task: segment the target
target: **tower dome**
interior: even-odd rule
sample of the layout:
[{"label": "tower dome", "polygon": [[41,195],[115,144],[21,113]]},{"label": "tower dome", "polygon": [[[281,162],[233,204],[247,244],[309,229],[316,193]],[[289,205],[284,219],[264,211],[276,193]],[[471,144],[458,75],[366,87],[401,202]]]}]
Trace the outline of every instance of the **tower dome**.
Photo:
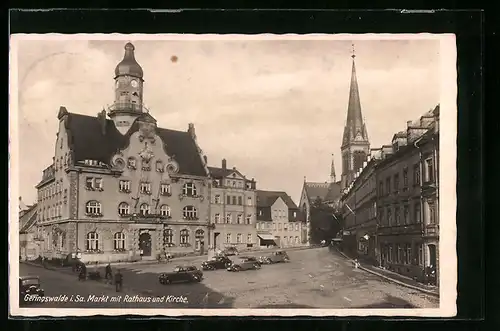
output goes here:
[{"label": "tower dome", "polygon": [[123,75],[128,75],[136,77],[142,79],[143,77],[143,70],[141,66],[137,62],[135,58],[134,53],[135,48],[132,43],[128,42],[124,47],[125,51],[124,56],[121,62],[116,66],[115,73],[116,77]]}]

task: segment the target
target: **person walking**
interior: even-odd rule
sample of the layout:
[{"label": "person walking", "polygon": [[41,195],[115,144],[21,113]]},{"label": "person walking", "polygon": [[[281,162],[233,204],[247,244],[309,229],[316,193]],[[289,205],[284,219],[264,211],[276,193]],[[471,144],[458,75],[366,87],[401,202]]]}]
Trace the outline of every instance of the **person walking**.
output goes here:
[{"label": "person walking", "polygon": [[105,269],[105,278],[107,282],[108,278],[109,276],[109,280],[112,280],[112,269],[110,263],[108,263]]},{"label": "person walking", "polygon": [[121,270],[117,270],[117,273],[115,275],[115,282],[116,292],[120,292],[122,290],[123,280],[123,276],[120,271]]},{"label": "person walking", "polygon": [[86,265],[82,263],[80,267],[79,277],[78,275],[78,277],[79,281],[86,280],[87,276],[87,274]]}]

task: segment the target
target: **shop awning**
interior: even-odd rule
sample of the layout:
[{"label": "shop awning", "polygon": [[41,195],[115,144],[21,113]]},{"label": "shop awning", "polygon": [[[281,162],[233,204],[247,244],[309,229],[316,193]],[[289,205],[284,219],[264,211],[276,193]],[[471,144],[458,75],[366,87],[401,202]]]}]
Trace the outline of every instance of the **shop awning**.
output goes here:
[{"label": "shop awning", "polygon": [[275,239],[273,235],[269,234],[257,234],[258,237],[263,240],[272,240],[274,241]]}]

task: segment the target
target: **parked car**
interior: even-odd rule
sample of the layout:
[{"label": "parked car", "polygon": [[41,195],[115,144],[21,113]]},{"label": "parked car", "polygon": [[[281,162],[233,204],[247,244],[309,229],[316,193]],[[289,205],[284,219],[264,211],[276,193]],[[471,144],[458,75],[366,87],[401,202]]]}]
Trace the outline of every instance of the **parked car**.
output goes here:
[{"label": "parked car", "polygon": [[225,256],[214,256],[213,258],[207,261],[202,262],[201,267],[202,265],[202,270],[209,270],[224,269],[228,267],[232,264],[232,260]]},{"label": "parked car", "polygon": [[228,247],[224,249],[222,253],[226,256],[234,256],[239,254],[239,253],[236,247]]},{"label": "parked car", "polygon": [[203,272],[195,266],[176,266],[172,272],[161,273],[159,277],[159,282],[164,285],[176,282],[200,282],[203,278]]},{"label": "parked car", "polygon": [[41,287],[40,280],[38,276],[19,276],[19,295],[20,303],[27,303],[30,301],[25,301],[24,299],[26,295],[30,295],[39,296],[43,297],[45,295],[44,291]]},{"label": "parked car", "polygon": [[273,264],[283,262],[287,262],[290,260],[288,254],[284,251],[275,251],[277,252],[272,252],[271,254],[263,256],[260,256],[258,259],[259,262],[263,264]]},{"label": "parked car", "polygon": [[227,268],[228,271],[234,272],[246,270],[256,270],[261,268],[261,265],[258,260],[254,257],[241,257],[233,261],[233,263],[229,266]]}]

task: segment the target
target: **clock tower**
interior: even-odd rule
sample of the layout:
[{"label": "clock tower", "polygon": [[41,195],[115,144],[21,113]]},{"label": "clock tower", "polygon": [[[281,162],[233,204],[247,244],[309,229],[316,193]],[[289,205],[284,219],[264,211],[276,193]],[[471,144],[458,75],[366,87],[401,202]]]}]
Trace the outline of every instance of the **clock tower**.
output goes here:
[{"label": "clock tower", "polygon": [[141,67],[136,61],[134,52],[135,48],[130,42],[125,45],[125,52],[122,61],[116,66],[115,73],[115,98],[114,103],[109,109],[108,115],[114,122],[117,129],[124,135],[132,125],[136,118],[146,111],[143,105],[143,71]]}]

